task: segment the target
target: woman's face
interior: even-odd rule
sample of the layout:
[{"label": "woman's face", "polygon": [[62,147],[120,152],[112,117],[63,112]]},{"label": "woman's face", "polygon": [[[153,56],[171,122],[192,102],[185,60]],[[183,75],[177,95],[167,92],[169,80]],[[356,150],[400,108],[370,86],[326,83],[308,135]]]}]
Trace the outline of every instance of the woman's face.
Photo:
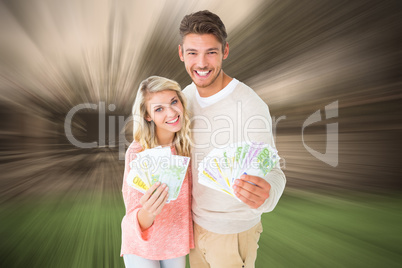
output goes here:
[{"label": "woman's face", "polygon": [[165,90],[159,92],[148,94],[146,104],[148,114],[145,119],[149,121],[154,121],[156,128],[156,134],[159,141],[162,137],[164,140],[170,136],[173,142],[174,133],[178,132],[182,128],[183,120],[183,106],[176,92],[172,90]]}]

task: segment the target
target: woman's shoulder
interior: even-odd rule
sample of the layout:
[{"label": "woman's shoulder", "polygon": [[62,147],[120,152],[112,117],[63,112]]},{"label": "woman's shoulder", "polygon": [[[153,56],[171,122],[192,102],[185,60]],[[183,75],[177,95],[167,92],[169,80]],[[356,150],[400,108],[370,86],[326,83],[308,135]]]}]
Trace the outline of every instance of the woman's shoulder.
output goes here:
[{"label": "woman's shoulder", "polygon": [[143,148],[139,142],[133,141],[129,146],[126,151],[125,158],[127,162],[129,162],[133,161],[136,157],[137,153],[143,151]]},{"label": "woman's shoulder", "polygon": [[134,141],[128,146],[130,147],[128,147],[126,152],[129,153],[137,153],[143,151],[143,147],[142,146],[139,142],[135,141]]}]

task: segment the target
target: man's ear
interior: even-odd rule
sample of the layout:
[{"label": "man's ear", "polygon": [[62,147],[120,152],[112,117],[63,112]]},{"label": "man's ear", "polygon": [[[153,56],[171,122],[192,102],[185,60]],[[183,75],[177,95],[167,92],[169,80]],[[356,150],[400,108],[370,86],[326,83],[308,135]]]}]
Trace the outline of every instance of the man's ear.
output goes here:
[{"label": "man's ear", "polygon": [[180,45],[178,45],[178,50],[179,56],[182,62],[184,62],[183,51],[182,50],[182,46]]},{"label": "man's ear", "polygon": [[223,58],[224,60],[228,57],[229,53],[229,45],[227,41],[224,49]]}]

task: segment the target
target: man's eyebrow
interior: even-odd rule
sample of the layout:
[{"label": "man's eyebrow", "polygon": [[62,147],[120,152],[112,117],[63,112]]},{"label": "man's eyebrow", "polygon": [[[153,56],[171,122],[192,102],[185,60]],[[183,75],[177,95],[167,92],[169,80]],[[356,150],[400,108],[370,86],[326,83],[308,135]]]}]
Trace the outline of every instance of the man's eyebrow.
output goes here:
[{"label": "man's eyebrow", "polygon": [[[184,50],[187,52],[195,52],[199,50],[192,48],[188,48]],[[209,48],[205,51],[215,51],[221,49],[219,48]]]}]

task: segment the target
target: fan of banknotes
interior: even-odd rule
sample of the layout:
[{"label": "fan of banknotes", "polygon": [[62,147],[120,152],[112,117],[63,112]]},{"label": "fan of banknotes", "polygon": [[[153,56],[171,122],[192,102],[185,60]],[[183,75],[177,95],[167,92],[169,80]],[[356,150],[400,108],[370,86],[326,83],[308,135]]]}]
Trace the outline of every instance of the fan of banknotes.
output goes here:
[{"label": "fan of banknotes", "polygon": [[158,182],[165,183],[169,188],[169,194],[168,201],[177,199],[186,174],[190,159],[191,158],[172,154],[169,147],[158,147],[156,148],[148,149],[138,153],[135,159],[129,163],[131,169],[127,177],[127,181],[128,185],[143,193],[149,189],[154,183]]},{"label": "fan of banknotes", "polygon": [[232,187],[236,179],[237,179],[243,174],[261,177],[265,177],[268,173],[278,162],[280,158],[277,153],[277,150],[272,147],[268,144],[253,142],[240,142],[242,143],[233,144],[223,149],[213,149],[200,163],[198,167],[198,180],[200,184],[225,193],[236,198]]}]

